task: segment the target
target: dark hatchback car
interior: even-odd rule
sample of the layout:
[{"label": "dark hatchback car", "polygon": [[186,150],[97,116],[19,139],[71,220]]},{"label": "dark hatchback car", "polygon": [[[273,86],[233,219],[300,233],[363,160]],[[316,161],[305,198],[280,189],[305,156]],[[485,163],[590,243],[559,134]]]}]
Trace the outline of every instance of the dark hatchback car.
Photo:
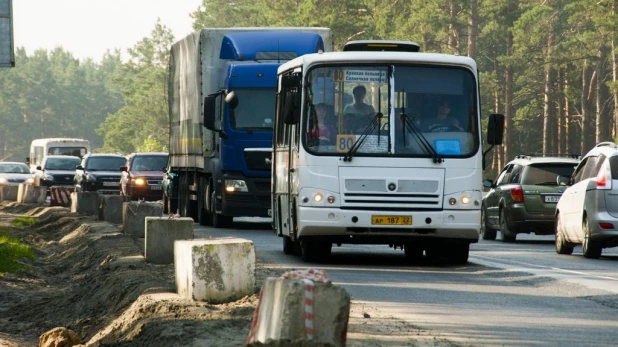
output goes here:
[{"label": "dark hatchback car", "polygon": [[168,154],[159,152],[144,152],[140,153],[133,153],[127,156],[126,166],[121,167],[122,174],[120,179],[121,195],[128,196],[133,200],[141,200],[154,201],[163,199],[162,182],[165,167],[168,161]]},{"label": "dark hatchback car", "polygon": [[73,181],[75,173],[76,167],[80,165],[81,159],[75,156],[57,155],[50,155],[43,158],[40,166],[37,166],[35,173],[34,172],[35,185],[48,187],[55,186],[74,186]]},{"label": "dark hatchback car", "polygon": [[119,189],[121,173],[120,168],[126,164],[126,157],[118,154],[107,154],[97,153],[95,154],[88,154],[83,157],[81,163],[75,170],[74,180],[75,191],[79,192],[84,191],[107,191],[111,193],[120,193]]},{"label": "dark hatchback car", "polygon": [[557,183],[558,176],[565,176],[570,177],[580,160],[575,157],[544,157],[524,155],[519,155],[504,167],[495,182],[488,180],[483,181],[483,185],[491,190],[483,197],[481,212],[481,238],[488,240],[494,240],[499,229],[504,242],[514,242],[518,233],[533,233],[539,235],[554,235],[554,220],[556,205],[565,189]]}]

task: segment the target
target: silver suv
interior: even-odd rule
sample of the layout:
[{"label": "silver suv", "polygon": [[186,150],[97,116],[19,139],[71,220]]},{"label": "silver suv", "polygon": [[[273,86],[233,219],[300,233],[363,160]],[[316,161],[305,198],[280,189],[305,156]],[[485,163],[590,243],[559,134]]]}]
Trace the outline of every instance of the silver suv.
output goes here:
[{"label": "silver suv", "polygon": [[556,235],[555,242],[556,252],[560,254],[571,254],[575,245],[582,244],[583,254],[585,258],[600,258],[603,248],[618,247],[618,145],[612,142],[603,142],[596,145],[591,151],[586,154],[575,170],[571,178],[561,176],[557,178],[559,184],[568,186],[557,204],[555,218],[555,229]]}]

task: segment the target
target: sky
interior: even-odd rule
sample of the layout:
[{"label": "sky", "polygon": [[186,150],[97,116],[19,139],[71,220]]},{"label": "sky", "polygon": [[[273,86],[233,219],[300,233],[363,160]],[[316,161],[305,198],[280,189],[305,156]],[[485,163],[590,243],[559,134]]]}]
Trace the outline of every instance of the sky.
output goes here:
[{"label": "sky", "polygon": [[99,63],[107,49],[120,48],[123,59],[129,59],[125,49],[132,47],[145,37],[149,37],[159,17],[162,24],[170,28],[176,41],[192,32],[193,19],[188,15],[200,6],[203,0],[13,0],[13,16],[14,48],[24,47],[29,55],[39,48],[50,50],[60,46],[80,59],[91,58]]}]

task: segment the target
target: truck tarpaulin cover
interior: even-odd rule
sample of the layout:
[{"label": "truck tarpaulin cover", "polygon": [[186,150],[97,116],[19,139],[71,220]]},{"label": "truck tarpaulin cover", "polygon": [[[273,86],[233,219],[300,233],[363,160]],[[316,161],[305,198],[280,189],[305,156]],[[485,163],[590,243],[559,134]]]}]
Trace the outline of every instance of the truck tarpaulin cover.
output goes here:
[{"label": "truck tarpaulin cover", "polygon": [[12,0],[0,0],[0,67],[12,67],[15,65],[13,48],[12,7]]}]

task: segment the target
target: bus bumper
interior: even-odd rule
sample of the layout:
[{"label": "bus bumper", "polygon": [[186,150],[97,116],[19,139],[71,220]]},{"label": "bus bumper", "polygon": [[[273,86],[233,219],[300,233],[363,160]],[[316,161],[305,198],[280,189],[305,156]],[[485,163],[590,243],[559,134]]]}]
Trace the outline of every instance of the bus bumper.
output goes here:
[{"label": "bus bumper", "polygon": [[[299,207],[298,220],[298,237],[329,237],[333,242],[350,243],[383,244],[406,242],[417,239],[448,239],[459,240],[472,243],[478,242],[480,226],[480,210],[407,211],[383,211],[343,210],[334,208]],[[385,216],[412,217],[411,225],[378,225],[372,224],[372,216]]]}]

